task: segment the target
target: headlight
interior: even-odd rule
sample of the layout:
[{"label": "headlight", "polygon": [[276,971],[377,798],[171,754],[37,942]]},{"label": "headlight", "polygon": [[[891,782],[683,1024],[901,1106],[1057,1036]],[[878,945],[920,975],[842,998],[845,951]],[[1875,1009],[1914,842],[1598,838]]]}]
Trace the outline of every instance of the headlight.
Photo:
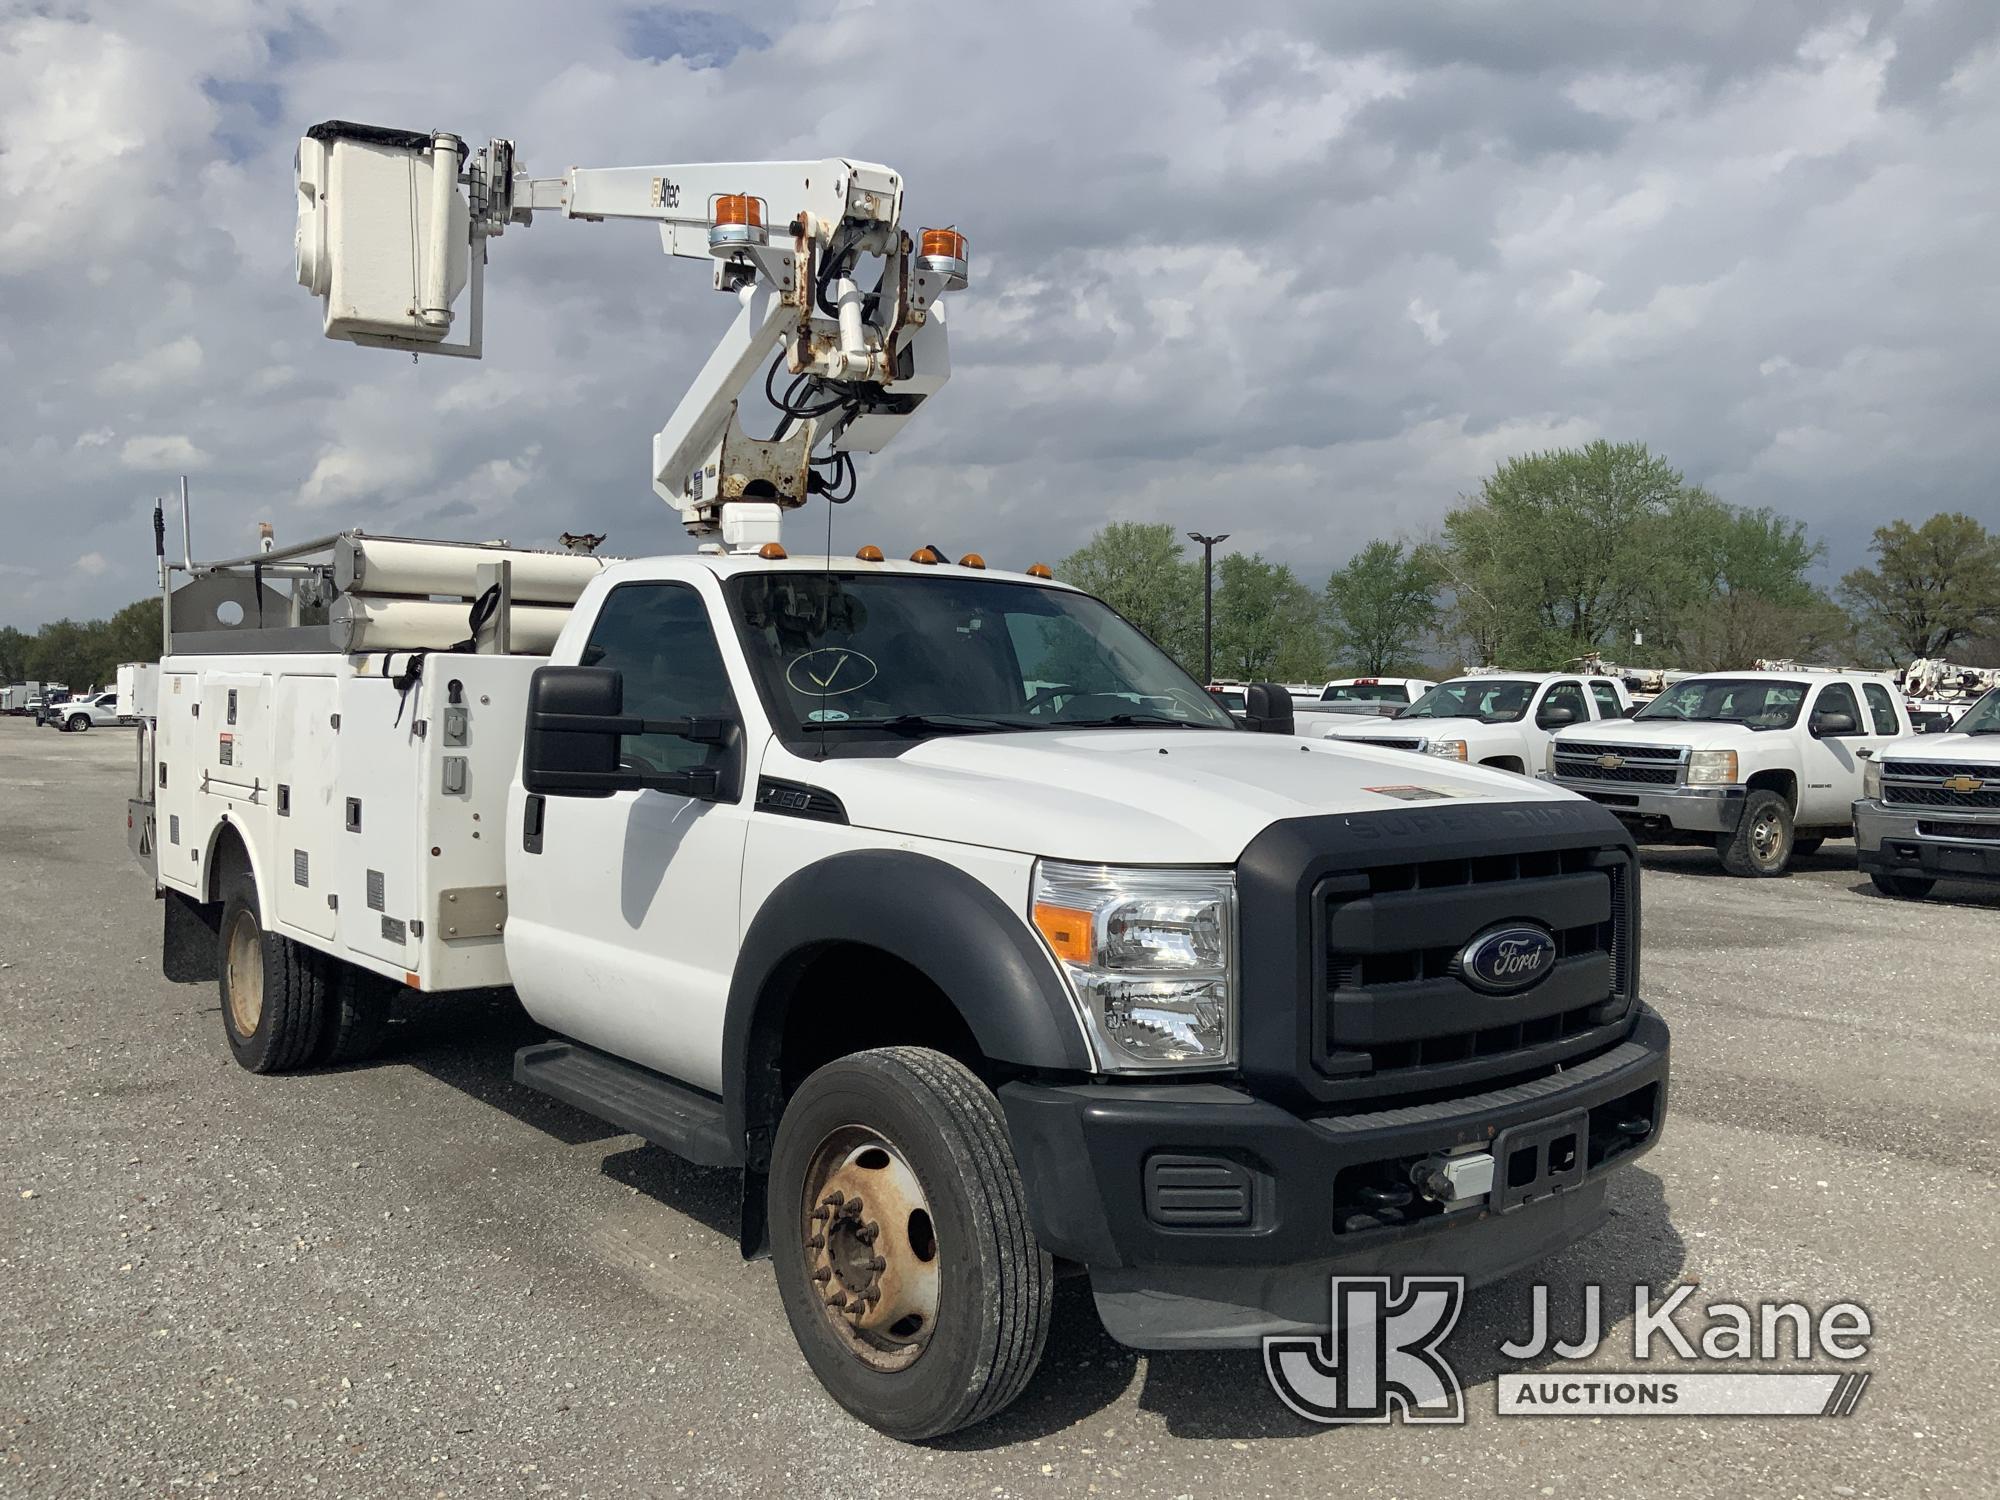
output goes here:
[{"label": "headlight", "polygon": [[1882,796],[1883,771],[1880,760],[1872,757],[1863,763],[1863,798],[1870,800],[1880,800]]},{"label": "headlight", "polygon": [[1087,866],[1041,860],[1036,866],[1032,898],[1032,921],[1060,963],[1081,1003],[1103,1069],[1112,1072],[1233,1066],[1237,1050],[1237,999],[1235,989],[1235,887],[1229,870]]},{"label": "headlight", "polygon": [[1434,739],[1429,741],[1426,747],[1426,754],[1464,762],[1467,758],[1467,742],[1462,739]]},{"label": "headlight", "polygon": [[1687,771],[1687,783],[1692,784],[1734,784],[1738,779],[1738,756],[1734,750],[1698,750],[1691,751]]}]

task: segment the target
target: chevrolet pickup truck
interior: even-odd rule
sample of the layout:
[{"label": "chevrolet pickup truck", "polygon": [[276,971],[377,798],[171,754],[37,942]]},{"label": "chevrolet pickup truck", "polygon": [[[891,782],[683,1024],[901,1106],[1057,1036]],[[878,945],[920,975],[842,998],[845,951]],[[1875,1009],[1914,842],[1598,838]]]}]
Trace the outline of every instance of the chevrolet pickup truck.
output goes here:
[{"label": "chevrolet pickup truck", "polygon": [[1568,673],[1479,673],[1443,682],[1389,719],[1369,718],[1332,725],[1324,737],[1403,750],[1534,776],[1544,764],[1550,737],[1561,727],[1620,718],[1631,709],[1624,685],[1609,677],[1589,677]]},{"label": "chevrolet pickup truck", "polygon": [[1561,730],[1551,743],[1546,771],[1555,784],[1587,796],[1626,821],[1642,841],[1712,841],[1726,870],[1742,877],[1780,876],[1796,856],[1810,855],[1829,837],[1846,834],[1869,761],[1888,742],[1913,730],[1892,680],[1868,674],[1800,670],[1789,672],[1739,672],[1690,677],[1665,690],[1625,723]]},{"label": "chevrolet pickup truck", "polygon": [[1880,747],[1865,767],[1863,793],[1852,809],[1860,867],[1882,894],[1907,899],[1928,897],[1939,879],[2000,883],[2000,689],[1993,690],[1968,708],[1951,731],[1894,740]]},{"label": "chevrolet pickup truck", "polygon": [[[1263,1334],[1324,1328],[1330,1274],[1427,1271],[1489,1281],[1571,1244],[1605,1220],[1607,1181],[1657,1141],[1667,1108],[1668,1026],[1641,999],[1639,875],[1630,836],[1607,810],[1535,780],[1349,742],[1295,738],[1281,688],[1249,686],[1246,728],[1107,605],[1047,578],[937,559],[785,558],[777,547],[621,563],[343,535],[334,580],[384,588],[383,600],[336,598],[332,626],[193,635],[161,664],[156,730],[143,727],[131,843],[158,883],[168,977],[216,984],[226,1046],[252,1072],[287,1072],[362,1053],[391,997],[508,984],[550,1036],[516,1058],[516,1078],[698,1162],[741,1174],[743,1253],[772,1256],[782,1303],[805,1360],[841,1405],[887,1434],[919,1439],[985,1419],[1018,1395],[1041,1357],[1059,1265],[1086,1274],[1106,1329],[1135,1348],[1255,1347]],[[475,622],[470,650],[399,648],[386,634],[440,606],[436,557],[507,558],[517,592],[511,646]],[[253,559],[261,574],[309,569],[294,549]],[[563,597],[548,580],[581,569],[589,580]]]}]

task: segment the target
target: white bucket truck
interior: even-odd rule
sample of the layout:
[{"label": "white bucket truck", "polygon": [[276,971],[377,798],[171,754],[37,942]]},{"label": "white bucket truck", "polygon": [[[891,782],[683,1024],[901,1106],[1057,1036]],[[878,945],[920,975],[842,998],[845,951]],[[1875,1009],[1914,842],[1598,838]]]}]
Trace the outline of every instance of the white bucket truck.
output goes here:
[{"label": "white bucket truck", "polygon": [[[484,239],[527,212],[656,219],[671,252],[712,258],[739,318],[654,446],[654,478],[700,544],[695,554],[630,561],[343,533],[220,563],[163,562],[174,625],[132,838],[164,896],[167,973],[218,984],[227,1045],[246,1068],[281,1072],[364,1051],[391,998],[506,983],[552,1037],[519,1053],[516,1077],[698,1162],[741,1171],[745,1254],[768,1254],[798,1346],[834,1398],[881,1431],[917,1439],[983,1420],[1019,1394],[1042,1353],[1059,1261],[1084,1270],[1111,1334],[1144,1349],[1256,1345],[1262,1334],[1324,1326],[1329,1274],[1425,1270],[1489,1280],[1573,1242],[1605,1219],[1607,1179],[1657,1140],[1667,1102],[1668,1028],[1640,997],[1638,885],[1630,838],[1602,808],[1526,779],[1293,736],[1289,696],[1269,684],[1246,689],[1247,729],[1109,607],[1049,578],[936,554],[787,557],[780,512],[852,485],[851,449],[878,447],[944,379],[941,291],[964,283],[964,242],[952,231],[904,236],[897,174],[853,161],[580,171],[547,183],[513,175],[506,142],[464,159],[455,138],[326,126],[302,147],[301,276],[327,296],[328,331],[401,349],[440,346],[460,279],[478,289]],[[744,436],[733,397],[770,360],[785,416],[772,440]],[[868,292],[854,280],[863,257],[883,268]],[[229,600],[248,618],[212,629]]]}]

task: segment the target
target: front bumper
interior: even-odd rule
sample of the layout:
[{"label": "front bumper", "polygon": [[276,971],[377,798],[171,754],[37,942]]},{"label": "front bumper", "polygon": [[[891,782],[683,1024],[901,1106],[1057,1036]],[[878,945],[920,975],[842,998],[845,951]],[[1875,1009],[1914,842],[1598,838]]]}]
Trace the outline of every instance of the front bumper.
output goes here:
[{"label": "front bumper", "polygon": [[1862,798],[1852,805],[1859,866],[1866,873],[1944,879],[2000,881],[2000,812],[1977,809],[1911,807]]},{"label": "front bumper", "polygon": [[1625,820],[1658,821],[1684,831],[1711,833],[1733,832],[1740,822],[1748,789],[1739,785],[1715,786],[1627,786],[1583,779],[1545,775],[1542,780],[1585,796]]},{"label": "front bumper", "polygon": [[[1670,1038],[1665,1021],[1644,1006],[1628,1039],[1557,1074],[1480,1094],[1364,1113],[1305,1117],[1221,1084],[1004,1084],[999,1093],[1028,1195],[1032,1224],[1044,1249],[1087,1266],[1107,1331],[1138,1348],[1252,1347],[1266,1334],[1325,1329],[1330,1275],[1424,1272],[1465,1276],[1473,1285],[1497,1279],[1580,1238],[1603,1222],[1606,1176],[1654,1145],[1665,1117]],[[1401,1224],[1356,1214],[1356,1191],[1406,1178],[1409,1164],[1459,1147],[1493,1148],[1497,1135],[1573,1114],[1589,1150],[1574,1179],[1536,1199],[1495,1211],[1487,1197],[1445,1213],[1416,1199]],[[1175,1190],[1171,1182],[1212,1184]]]}]

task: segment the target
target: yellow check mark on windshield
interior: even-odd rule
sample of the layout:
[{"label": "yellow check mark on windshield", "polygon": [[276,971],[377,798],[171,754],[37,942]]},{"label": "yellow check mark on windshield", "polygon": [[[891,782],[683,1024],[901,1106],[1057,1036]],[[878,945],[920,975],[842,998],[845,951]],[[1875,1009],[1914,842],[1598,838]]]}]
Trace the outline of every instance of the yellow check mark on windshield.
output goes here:
[{"label": "yellow check mark on windshield", "polygon": [[844,656],[838,659],[830,671],[823,677],[809,670],[808,674],[819,688],[823,689],[828,688],[848,659]]}]

